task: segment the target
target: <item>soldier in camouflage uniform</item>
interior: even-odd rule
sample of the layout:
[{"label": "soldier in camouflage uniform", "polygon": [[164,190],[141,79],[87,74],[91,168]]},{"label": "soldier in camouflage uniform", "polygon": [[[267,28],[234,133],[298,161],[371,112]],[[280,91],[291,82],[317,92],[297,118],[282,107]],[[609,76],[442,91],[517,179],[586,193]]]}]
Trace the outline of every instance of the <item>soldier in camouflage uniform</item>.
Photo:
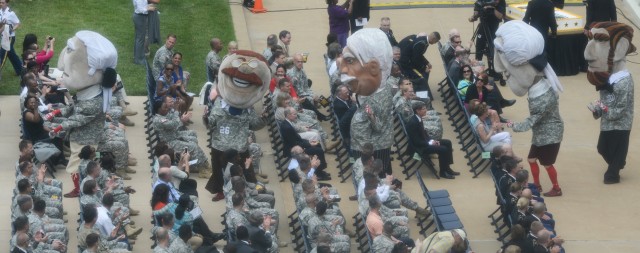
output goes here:
[{"label": "soldier in camouflage uniform", "polygon": [[315,246],[318,235],[322,232],[328,233],[332,236],[331,245],[336,251],[333,252],[350,252],[350,240],[349,236],[344,234],[343,226],[344,224],[344,219],[338,218],[328,219],[330,218],[324,215],[327,209],[327,203],[321,202],[316,205],[316,215],[309,218],[307,231],[313,246]]},{"label": "soldier in camouflage uniform", "polygon": [[208,167],[208,159],[202,150],[198,145],[196,135],[191,131],[185,131],[177,130],[188,120],[189,116],[187,115],[181,117],[170,107],[173,100],[169,97],[166,97],[161,107],[153,118],[153,128],[159,134],[159,139],[165,142],[175,151],[182,151],[185,147],[193,159],[197,159],[196,167],[193,171],[199,170],[201,172],[205,172]]},{"label": "soldier in camouflage uniform", "polygon": [[[30,227],[28,219],[26,216],[21,216],[16,219],[13,223],[14,227],[16,231],[9,241],[10,246],[10,250],[13,250],[16,246],[20,245],[29,252],[46,253],[58,253],[64,250],[64,245],[61,241],[57,240],[50,240],[46,242],[37,242],[34,237],[35,235],[30,234]],[[26,248],[24,244],[28,245]]]},{"label": "soldier in camouflage uniform", "polygon": [[[35,169],[33,163],[27,161],[19,164],[20,172],[16,178],[16,183],[22,179],[28,179],[31,184],[36,189],[35,195],[48,198],[60,198],[62,195],[61,183],[59,181],[45,178],[46,168],[44,164],[41,164],[37,171]],[[49,182],[47,185],[47,181]]]},{"label": "soldier in camouflage uniform", "polygon": [[[214,199],[222,199],[223,175],[223,169],[227,162],[223,155],[225,150],[234,149],[238,151],[240,155],[240,160],[244,160],[250,156],[248,140],[252,132],[262,129],[266,124],[266,113],[258,117],[253,108],[243,109],[232,107],[221,98],[216,100],[210,110],[208,117],[208,128],[211,129],[212,135],[210,142],[212,148],[211,152],[213,173],[208,182],[205,188],[213,194],[218,194]],[[253,168],[244,168],[248,173],[247,181],[253,182],[257,181],[254,174]]]},{"label": "soldier in camouflage uniform", "polygon": [[53,219],[48,217],[45,213],[46,204],[44,200],[38,199],[34,202],[33,212],[28,216],[30,225],[30,233],[35,235],[37,231],[43,231],[48,238],[52,239],[56,239],[61,241],[67,245],[69,238],[69,234],[63,220],[59,219]]},{"label": "soldier in camouflage uniform", "polygon": [[193,233],[190,225],[183,224],[179,229],[179,238],[177,238],[171,242],[171,244],[169,248],[169,251],[173,253],[193,253],[191,246],[186,243],[193,235]]},{"label": "soldier in camouflage uniform", "polygon": [[[381,217],[384,222],[389,221],[394,224],[394,231],[393,235],[397,237],[409,237],[409,230],[407,226],[409,220],[408,219],[406,209],[390,209],[382,204],[379,208],[379,212]],[[365,189],[364,196],[359,201],[359,211],[364,218],[369,212],[370,205],[368,199],[373,196],[377,197],[376,188],[374,187],[370,189]]]},{"label": "soldier in camouflage uniform", "polygon": [[170,228],[166,229],[161,227],[156,230],[154,234],[155,235],[157,244],[153,251],[155,253],[170,253],[169,248],[171,244],[169,237],[169,233],[172,229]]},{"label": "soldier in camouflage uniform", "polygon": [[235,194],[231,197],[232,201],[233,207],[234,208],[228,209],[226,216],[227,229],[230,229],[231,234],[235,235],[235,228],[239,226],[247,226],[248,223],[246,210],[244,208],[245,203],[244,199],[244,195],[240,194]]},{"label": "soldier in camouflage uniform", "polygon": [[156,82],[160,76],[160,74],[164,68],[167,63],[172,63],[173,54],[174,54],[173,48],[176,42],[177,37],[173,34],[169,34],[166,39],[165,44],[157,50],[154,56],[152,68],[153,76]]},{"label": "soldier in camouflage uniform", "polygon": [[88,235],[94,233],[100,235],[99,245],[98,248],[98,252],[107,252],[114,253],[129,252],[127,244],[122,242],[118,242],[116,239],[111,240],[106,236],[101,234],[99,230],[94,226],[97,220],[98,214],[95,205],[89,205],[82,207],[83,209],[82,214],[84,222],[79,228],[77,237],[78,243],[79,248],[83,249],[87,249],[86,239]]},{"label": "soldier in camouflage uniform", "polygon": [[377,236],[373,239],[372,248],[372,252],[392,252],[393,248],[394,248],[395,244],[399,242],[397,239],[392,236],[393,230],[393,224],[390,222],[385,222],[383,226],[383,233]]},{"label": "soldier in camouflage uniform", "polygon": [[[30,182],[26,179],[22,179],[17,183],[18,193],[15,197],[14,195],[11,206],[12,211],[19,209],[17,202],[18,196],[29,196],[36,197],[40,199],[44,200],[47,205],[45,209],[45,213],[49,216],[60,220],[63,216],[62,203],[61,199],[52,199],[45,196],[39,195],[35,195],[33,192],[33,188]],[[49,206],[50,203],[53,206]]]},{"label": "soldier in camouflage uniform", "polygon": [[219,38],[214,38],[210,41],[211,51],[207,55],[205,61],[207,68],[207,73],[208,81],[215,83],[218,72],[220,66],[221,60],[220,56],[218,54],[223,48],[223,44]]},{"label": "soldier in camouflage uniform", "polygon": [[[277,210],[273,209],[269,203],[264,202],[260,202],[254,199],[250,195],[246,190],[243,178],[236,176],[231,179],[232,183],[232,188],[229,192],[229,197],[237,194],[243,195],[244,201],[243,209],[250,210],[258,210],[273,217],[274,219],[279,220],[279,214]],[[226,198],[226,206],[228,210],[233,208],[232,198]],[[276,232],[278,223],[274,224],[275,230]]]}]

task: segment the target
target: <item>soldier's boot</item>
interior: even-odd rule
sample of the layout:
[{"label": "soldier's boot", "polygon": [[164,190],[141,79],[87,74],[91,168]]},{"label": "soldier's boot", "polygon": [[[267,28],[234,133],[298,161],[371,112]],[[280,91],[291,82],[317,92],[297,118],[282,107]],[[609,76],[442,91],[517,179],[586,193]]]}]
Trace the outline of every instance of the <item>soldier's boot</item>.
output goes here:
[{"label": "soldier's boot", "polygon": [[134,228],[135,226],[135,222],[132,220],[130,220],[129,223],[129,225],[133,226]]},{"label": "soldier's boot", "polygon": [[136,237],[142,232],[142,228],[135,228],[130,225],[125,225],[125,231],[128,237]]},{"label": "soldier's boot", "polygon": [[425,217],[429,215],[430,212],[424,208],[419,207],[415,209],[416,215],[417,216]]},{"label": "soldier's boot", "polygon": [[264,179],[267,179],[268,177],[269,176],[263,173],[256,173],[255,175],[260,177]]},{"label": "soldier's boot", "polygon": [[124,100],[121,100],[119,104],[120,104],[120,107],[124,108],[124,112],[123,110],[122,115],[127,116],[133,116],[138,114],[138,112],[133,110],[130,106],[127,106],[127,102],[124,102]]},{"label": "soldier's boot", "polygon": [[336,148],[338,144],[338,142],[336,141],[332,141],[334,142],[329,142],[326,146],[326,148],[325,152],[328,151],[330,151]]},{"label": "soldier's boot", "polygon": [[[129,207],[129,215],[132,216],[138,216],[140,212],[139,210],[134,210],[133,208]],[[134,225],[132,220],[129,224],[132,225]]]},{"label": "soldier's boot", "polygon": [[279,239],[278,244],[277,242],[279,248],[283,248],[288,246],[288,243],[283,241],[280,241]]},{"label": "soldier's boot", "polygon": [[135,174],[136,172],[136,170],[132,169],[131,168],[127,166],[126,168],[125,166],[124,172],[131,174]]},{"label": "soldier's boot", "polygon": [[137,159],[130,155],[129,155],[127,163],[128,166],[136,166],[137,164]]},{"label": "soldier's boot", "polygon": [[131,127],[135,126],[135,123],[130,120],[125,116],[122,116],[119,121],[119,123],[120,123],[126,126]]},{"label": "soldier's boot", "polygon": [[116,170],[116,175],[123,179],[124,180],[131,180],[131,178],[124,169],[120,169]]}]

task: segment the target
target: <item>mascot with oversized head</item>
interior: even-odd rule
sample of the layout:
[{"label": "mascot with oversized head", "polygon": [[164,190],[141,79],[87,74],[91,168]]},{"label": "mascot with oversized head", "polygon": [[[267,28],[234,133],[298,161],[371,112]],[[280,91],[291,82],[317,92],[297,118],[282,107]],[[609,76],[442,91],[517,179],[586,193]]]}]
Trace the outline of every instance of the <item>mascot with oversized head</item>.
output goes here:
[{"label": "mascot with oversized head", "polygon": [[614,184],[620,182],[619,171],[625,167],[628,150],[630,133],[633,121],[634,91],[633,80],[625,65],[626,55],[636,51],[635,46],[631,43],[633,36],[633,29],[626,24],[615,22],[601,22],[593,25],[588,33],[589,41],[585,49],[584,56],[588,63],[588,80],[599,91],[600,99],[588,106],[595,119],[601,118],[600,131],[597,147],[598,152],[602,155],[608,166],[604,176],[604,184]]},{"label": "mascot with oversized head", "polygon": [[63,130],[69,134],[71,153],[70,160],[67,166],[67,172],[75,173],[79,164],[78,154],[83,146],[90,145],[96,149],[104,130],[105,122],[105,114],[109,108],[112,89],[116,82],[117,74],[115,70],[118,55],[115,47],[110,41],[98,33],[90,31],[80,31],[67,41],[67,45],[61,52],[58,63],[58,69],[63,72],[61,82],[68,88],[76,91],[77,100],[73,106],[56,110],[48,114],[45,118],[50,119],[56,116],[64,117],[61,123],[51,131],[55,134]]},{"label": "mascot with oversized head", "polygon": [[[212,174],[206,186],[207,190],[215,195],[214,201],[224,199],[223,189],[223,170],[229,162],[244,165],[244,160],[250,156],[248,140],[253,131],[257,131],[266,125],[266,114],[259,115],[253,110],[253,105],[262,98],[268,88],[271,76],[269,68],[266,61],[262,55],[252,51],[244,50],[239,50],[224,59],[221,63],[219,70],[216,88],[211,90],[210,100],[214,101],[210,107],[207,122],[211,134],[212,160]],[[242,162],[232,161],[227,161],[224,152],[231,149],[238,151]],[[247,181],[256,182],[253,168],[245,168]]]},{"label": "mascot with oversized head", "polygon": [[494,58],[495,70],[502,73],[510,89],[518,96],[527,95],[530,116],[520,123],[509,122],[507,126],[512,127],[514,132],[522,132],[532,130],[532,142],[528,156],[528,160],[535,183],[539,191],[543,191],[539,179],[539,170],[538,161],[544,166],[553,184],[552,189],[543,195],[550,197],[561,196],[562,192],[557,179],[557,172],[554,166],[563,136],[564,125],[559,113],[559,99],[558,92],[562,92],[562,87],[555,73],[547,61],[544,52],[545,43],[541,34],[533,27],[521,21],[511,21],[502,25],[496,33],[495,44],[495,54]]}]

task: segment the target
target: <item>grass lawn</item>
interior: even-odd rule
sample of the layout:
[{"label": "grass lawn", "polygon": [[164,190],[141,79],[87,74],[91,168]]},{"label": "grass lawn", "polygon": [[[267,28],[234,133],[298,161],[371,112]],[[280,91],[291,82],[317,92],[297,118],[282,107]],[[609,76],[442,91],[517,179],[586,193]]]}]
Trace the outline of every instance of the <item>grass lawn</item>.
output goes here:
[{"label": "grass lawn", "polygon": [[[49,64],[54,68],[57,64],[58,54],[66,45],[66,40],[80,30],[91,30],[100,33],[111,41],[117,49],[119,54],[117,70],[122,77],[129,95],[146,95],[144,66],[133,64],[134,29],[132,19],[133,8],[132,0],[109,0],[105,1],[87,0],[64,1],[60,0],[31,0],[10,1],[11,7],[19,17],[22,25],[16,32],[15,49],[19,56],[22,51],[22,42],[25,34],[32,33],[37,34],[41,48],[48,34],[56,38],[55,49],[56,54]],[[209,41],[212,37],[220,37],[224,43],[234,39],[234,31],[227,0],[162,0],[159,5],[162,42],[168,33],[175,33],[178,39],[174,51],[183,53],[182,67],[192,74],[189,90],[197,93],[206,79],[204,60],[210,50]],[[19,91],[19,77],[15,76],[12,66],[8,60],[2,71],[2,80],[0,80],[0,95],[17,95]],[[156,50],[162,45],[150,45],[151,55],[148,59],[150,63]]]}]

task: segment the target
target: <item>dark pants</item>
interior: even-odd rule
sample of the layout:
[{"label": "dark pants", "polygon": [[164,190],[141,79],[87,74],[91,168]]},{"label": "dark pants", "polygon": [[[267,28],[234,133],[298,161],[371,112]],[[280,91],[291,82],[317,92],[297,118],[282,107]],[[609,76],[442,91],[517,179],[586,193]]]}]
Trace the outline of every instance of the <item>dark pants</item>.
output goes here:
[{"label": "dark pants", "polygon": [[602,155],[608,166],[604,176],[607,179],[611,179],[615,180],[619,179],[619,171],[624,168],[628,151],[630,132],[630,130],[612,130],[610,131],[601,131],[599,137],[597,147],[598,153]]},{"label": "dark pants", "polygon": [[311,97],[306,97],[306,99],[301,103],[302,108],[313,111],[317,116],[318,119],[320,119],[324,117],[326,117],[326,115],[322,114],[314,104],[312,101],[313,101],[313,98]]},{"label": "dark pants", "polygon": [[134,13],[132,18],[133,20],[135,32],[134,47],[134,64],[144,64],[145,56],[145,44],[146,36],[148,32],[149,25],[148,14],[136,14]]},{"label": "dark pants", "polygon": [[6,64],[7,58],[11,63],[17,76],[19,76],[22,72],[22,63],[19,56],[16,53],[14,48],[15,38],[16,37],[11,37],[10,51],[7,52],[6,50],[0,48],[0,56],[3,57],[2,60],[2,68]]},{"label": "dark pants", "polygon": [[203,245],[211,245],[214,243],[213,240],[215,238],[215,234],[211,231],[206,223],[203,219],[202,217],[199,217],[193,220],[193,224],[192,231],[203,236]]},{"label": "dark pants", "polygon": [[186,194],[198,197],[197,185],[197,181],[196,180],[187,178],[181,181],[179,187],[179,191],[185,194]]},{"label": "dark pants", "polygon": [[[224,185],[223,170],[225,169],[228,162],[225,157],[224,151],[222,151],[212,148],[211,151],[211,156],[212,174],[207,183],[205,187],[211,194],[221,193]],[[244,162],[250,155],[249,150],[239,153],[240,158],[242,162],[239,165],[243,167],[243,170],[246,181],[256,183],[257,181],[254,171],[250,164],[250,168],[244,168]]]},{"label": "dark pants", "polygon": [[453,163],[453,158],[452,151],[453,153],[452,145],[451,141],[446,139],[440,140],[440,145],[436,146],[434,145],[430,145],[426,148],[422,148],[418,151],[425,156],[432,154],[437,154],[438,156],[440,173],[443,173],[450,169],[449,165]]},{"label": "dark pants", "polygon": [[320,145],[315,146],[309,147],[304,149],[304,153],[310,156],[310,157],[317,156],[320,161],[320,165],[315,169],[316,174],[318,174],[318,172],[323,173],[327,166],[327,162],[326,161],[324,152]]}]

